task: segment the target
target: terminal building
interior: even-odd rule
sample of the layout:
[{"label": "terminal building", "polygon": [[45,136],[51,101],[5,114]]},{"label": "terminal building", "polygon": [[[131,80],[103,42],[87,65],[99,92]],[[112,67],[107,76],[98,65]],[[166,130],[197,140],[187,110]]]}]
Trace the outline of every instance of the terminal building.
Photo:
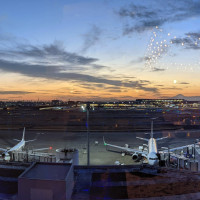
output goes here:
[{"label": "terminal building", "polygon": [[183,105],[187,103],[187,101],[183,99],[136,99],[136,104],[143,105],[149,105],[161,107],[173,107],[178,106],[183,107]]},{"label": "terminal building", "polygon": [[96,108],[115,109],[119,108],[124,109],[122,108],[126,109],[136,107],[136,108],[140,106],[147,107],[173,107],[177,106],[182,107],[187,104],[187,101],[183,99],[137,99],[133,101],[131,101],[107,102],[84,102],[81,104],[78,105],[81,106],[86,107],[87,103],[88,104],[93,108]]}]

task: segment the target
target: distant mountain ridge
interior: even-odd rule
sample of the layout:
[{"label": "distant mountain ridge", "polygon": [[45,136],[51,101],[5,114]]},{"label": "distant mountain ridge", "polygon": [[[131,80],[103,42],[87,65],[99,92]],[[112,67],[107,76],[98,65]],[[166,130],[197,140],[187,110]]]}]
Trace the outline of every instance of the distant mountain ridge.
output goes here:
[{"label": "distant mountain ridge", "polygon": [[188,101],[200,101],[200,96],[185,96],[181,94],[179,94],[173,97],[170,98],[173,99],[184,99]]}]

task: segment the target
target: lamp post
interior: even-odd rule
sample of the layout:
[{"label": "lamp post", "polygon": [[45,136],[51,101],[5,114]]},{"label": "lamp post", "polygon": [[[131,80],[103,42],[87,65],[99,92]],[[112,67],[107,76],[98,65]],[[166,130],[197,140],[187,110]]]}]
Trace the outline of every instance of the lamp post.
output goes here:
[{"label": "lamp post", "polygon": [[89,124],[89,113],[90,105],[88,102],[86,106],[87,120],[87,164],[89,167],[90,163],[90,139]]},{"label": "lamp post", "polygon": [[195,153],[196,149],[196,142],[194,142],[193,154],[194,158],[194,163],[196,160],[196,151]]}]

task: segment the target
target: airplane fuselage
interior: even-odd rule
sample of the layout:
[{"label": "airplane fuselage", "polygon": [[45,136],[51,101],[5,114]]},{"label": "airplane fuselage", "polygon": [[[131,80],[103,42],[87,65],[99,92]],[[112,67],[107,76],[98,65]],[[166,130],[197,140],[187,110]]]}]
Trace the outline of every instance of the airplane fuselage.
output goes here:
[{"label": "airplane fuselage", "polygon": [[147,154],[148,163],[151,165],[157,165],[159,161],[157,154],[158,153],[157,148],[157,146],[156,139],[152,138],[151,137],[148,141],[148,156]]},{"label": "airplane fuselage", "polygon": [[153,152],[157,153],[157,144],[155,139],[154,138],[150,138],[148,142],[148,152],[151,153],[149,152]]}]

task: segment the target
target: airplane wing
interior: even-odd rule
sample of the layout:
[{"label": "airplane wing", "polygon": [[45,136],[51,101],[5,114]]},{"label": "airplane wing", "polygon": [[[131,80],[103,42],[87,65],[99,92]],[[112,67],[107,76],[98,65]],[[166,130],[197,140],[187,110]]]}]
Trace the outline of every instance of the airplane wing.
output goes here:
[{"label": "airplane wing", "polygon": [[157,140],[155,141],[158,141],[168,138],[168,136],[165,137],[155,139]]},{"label": "airplane wing", "polygon": [[194,144],[191,144],[183,146],[173,148],[169,148],[169,149],[170,150],[166,149],[162,151],[159,152],[167,153],[168,151],[171,152],[178,150],[182,150],[181,149],[194,146]]},{"label": "airplane wing", "polygon": [[9,149],[6,149],[0,148],[0,151],[5,152]]},{"label": "airplane wing", "polygon": [[32,139],[34,140],[27,140],[24,142],[28,143],[26,142],[32,142],[36,140],[37,139]]},{"label": "airplane wing", "polygon": [[138,139],[146,141],[148,141],[150,140],[146,138],[136,137]]},{"label": "airplane wing", "polygon": [[22,141],[17,139],[16,139],[12,139],[18,142]]},{"label": "airplane wing", "polygon": [[47,150],[52,150],[52,147],[50,147],[46,148],[35,149],[31,150],[34,152]]},{"label": "airplane wing", "polygon": [[138,153],[144,155],[148,154],[147,153],[146,151],[141,151],[137,149],[127,148],[129,147],[123,147],[115,145],[109,144],[105,142],[104,138],[103,136],[103,141],[105,146],[109,146],[112,147],[122,150],[129,153]]}]

